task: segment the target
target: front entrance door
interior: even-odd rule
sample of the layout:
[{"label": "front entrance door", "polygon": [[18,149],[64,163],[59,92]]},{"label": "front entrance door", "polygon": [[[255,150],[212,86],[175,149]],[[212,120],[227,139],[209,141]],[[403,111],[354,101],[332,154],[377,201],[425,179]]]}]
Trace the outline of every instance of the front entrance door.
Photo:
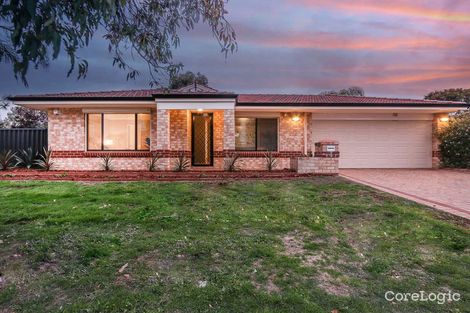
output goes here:
[{"label": "front entrance door", "polygon": [[192,138],[191,142],[192,152],[192,166],[213,166],[213,113],[192,113]]}]

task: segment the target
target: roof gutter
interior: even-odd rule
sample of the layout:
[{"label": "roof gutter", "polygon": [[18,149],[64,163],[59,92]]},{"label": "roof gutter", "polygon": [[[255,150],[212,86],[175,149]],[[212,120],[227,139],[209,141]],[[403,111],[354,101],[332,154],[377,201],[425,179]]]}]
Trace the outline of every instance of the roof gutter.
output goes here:
[{"label": "roof gutter", "polygon": [[427,108],[446,107],[464,109],[469,108],[470,104],[454,102],[444,103],[446,102],[428,103],[394,103],[386,104],[382,103],[378,104],[374,103],[243,103],[237,102],[237,107],[259,107],[268,108],[270,107],[274,108],[287,107],[291,108],[295,107],[308,108],[322,108],[329,107],[352,108],[364,107],[369,108],[392,107],[405,107],[416,108],[420,107]]}]

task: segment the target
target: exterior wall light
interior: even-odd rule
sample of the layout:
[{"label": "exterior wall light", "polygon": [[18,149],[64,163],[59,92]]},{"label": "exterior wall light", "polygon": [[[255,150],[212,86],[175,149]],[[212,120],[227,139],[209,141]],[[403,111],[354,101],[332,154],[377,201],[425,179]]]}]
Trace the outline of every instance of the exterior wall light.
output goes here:
[{"label": "exterior wall light", "polygon": [[448,122],[449,121],[449,117],[441,117],[439,120],[442,122]]},{"label": "exterior wall light", "polygon": [[203,112],[203,109],[202,108],[198,108],[197,111],[198,112]]},{"label": "exterior wall light", "polygon": [[295,115],[292,117],[292,121],[296,122],[300,121],[300,116],[299,115]]},{"label": "exterior wall light", "polygon": [[54,109],[53,111],[53,115],[60,115],[60,110],[58,109]]}]

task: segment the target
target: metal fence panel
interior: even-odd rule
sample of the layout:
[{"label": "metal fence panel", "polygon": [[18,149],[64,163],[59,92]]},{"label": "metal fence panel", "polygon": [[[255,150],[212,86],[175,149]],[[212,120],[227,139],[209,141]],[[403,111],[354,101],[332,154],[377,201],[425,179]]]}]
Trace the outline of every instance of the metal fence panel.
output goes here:
[{"label": "metal fence panel", "polygon": [[34,151],[39,152],[45,147],[48,148],[47,135],[47,129],[21,128],[16,129],[0,129],[0,152],[6,150],[12,150],[16,151],[29,148],[30,146]]}]

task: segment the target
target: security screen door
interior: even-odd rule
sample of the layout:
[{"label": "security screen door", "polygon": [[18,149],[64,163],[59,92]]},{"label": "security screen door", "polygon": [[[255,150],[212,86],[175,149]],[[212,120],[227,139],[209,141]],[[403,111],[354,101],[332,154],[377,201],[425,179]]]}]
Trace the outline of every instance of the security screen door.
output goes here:
[{"label": "security screen door", "polygon": [[213,166],[213,113],[192,113],[192,166]]}]

